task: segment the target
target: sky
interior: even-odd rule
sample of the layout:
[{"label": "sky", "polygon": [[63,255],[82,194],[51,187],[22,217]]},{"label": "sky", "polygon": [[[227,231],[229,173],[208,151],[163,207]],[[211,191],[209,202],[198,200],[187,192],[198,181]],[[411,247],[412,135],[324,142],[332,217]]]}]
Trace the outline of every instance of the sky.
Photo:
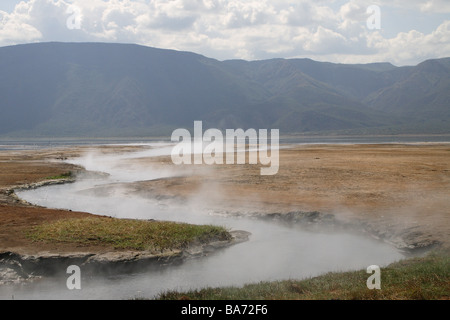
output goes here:
[{"label": "sky", "polygon": [[329,1],[295,0],[97,0],[0,0],[0,47],[28,43],[57,41],[64,42],[94,42],[133,43],[147,46],[193,52],[220,60],[236,59],[257,60],[276,58],[309,58],[319,61],[346,63],[390,62],[397,66],[414,65],[428,59],[450,57],[450,0],[335,0]]}]

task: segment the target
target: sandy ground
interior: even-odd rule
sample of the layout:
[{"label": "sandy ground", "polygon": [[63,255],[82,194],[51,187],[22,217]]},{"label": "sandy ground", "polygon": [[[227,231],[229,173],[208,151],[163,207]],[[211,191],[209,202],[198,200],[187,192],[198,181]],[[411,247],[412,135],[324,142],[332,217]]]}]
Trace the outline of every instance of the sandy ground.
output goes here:
[{"label": "sandy ground", "polygon": [[[136,192],[146,197],[184,201],[186,205],[197,206],[221,212],[258,214],[271,213],[285,213],[293,211],[318,211],[332,214],[341,221],[364,223],[381,234],[405,238],[409,244],[428,244],[437,243],[446,248],[450,248],[450,144],[408,145],[306,145],[280,151],[280,168],[278,174],[271,176],[260,176],[260,165],[173,166],[169,157],[130,160],[131,165],[150,165],[179,170],[179,177],[134,183],[123,187],[130,192]],[[31,226],[51,220],[75,216],[85,216],[89,214],[32,207],[15,202],[5,191],[13,186],[34,182],[69,171],[80,170],[57,159],[82,155],[86,147],[43,151],[0,151],[0,251],[12,251],[21,253],[83,251],[99,252],[112,249],[105,247],[73,247],[69,245],[30,243],[24,235]],[[102,152],[132,151],[136,148],[105,147]]]}]

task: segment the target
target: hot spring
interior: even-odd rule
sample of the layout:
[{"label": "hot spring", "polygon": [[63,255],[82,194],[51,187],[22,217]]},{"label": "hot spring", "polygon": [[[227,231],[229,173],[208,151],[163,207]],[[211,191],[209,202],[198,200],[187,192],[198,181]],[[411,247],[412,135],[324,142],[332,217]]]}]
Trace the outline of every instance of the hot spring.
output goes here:
[{"label": "hot spring", "polygon": [[[125,165],[130,159],[155,157],[170,154],[171,146],[163,143],[149,144],[149,150],[116,154],[90,154],[67,162],[83,166],[86,170],[106,173],[109,175],[98,175],[94,178],[80,176],[75,183],[43,187],[36,189],[16,192],[19,197],[31,203],[50,208],[67,209],[120,218],[150,219],[225,226],[231,230],[244,230],[251,233],[249,240],[217,251],[207,256],[187,260],[180,264],[166,266],[157,270],[153,268],[142,272],[82,278],[81,290],[67,290],[65,278],[50,277],[19,285],[5,285],[0,288],[0,298],[7,299],[13,298],[18,299],[126,299],[139,297],[152,298],[158,294],[170,290],[185,290],[221,286],[241,286],[245,284],[265,281],[307,278],[334,271],[343,271],[365,269],[371,265],[384,266],[402,258],[402,254],[389,245],[373,239],[346,233],[309,232],[295,227],[248,217],[244,214],[237,216],[228,216],[216,211],[201,210],[196,206],[188,206],[175,202],[158,200],[124,192],[120,186],[125,183],[158,179],[176,176],[177,172],[169,170],[160,170],[150,167],[144,168]],[[101,186],[108,186],[108,192],[100,195],[90,191]]]}]

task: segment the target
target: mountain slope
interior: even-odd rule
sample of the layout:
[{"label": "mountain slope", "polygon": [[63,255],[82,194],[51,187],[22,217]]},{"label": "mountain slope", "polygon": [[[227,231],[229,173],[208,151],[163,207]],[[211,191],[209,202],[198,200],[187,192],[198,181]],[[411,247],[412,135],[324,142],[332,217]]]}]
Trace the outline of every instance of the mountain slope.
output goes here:
[{"label": "mountain slope", "polygon": [[430,60],[423,62],[414,68],[411,68],[407,74],[393,85],[379,90],[368,103],[373,109],[388,111],[391,113],[406,116],[413,116],[422,117],[425,119],[445,117],[450,117],[450,58],[444,59]]},{"label": "mountain slope", "polygon": [[194,120],[204,120],[204,127],[227,128],[279,128],[282,133],[331,131],[385,128],[400,128],[423,125],[421,131],[434,132],[433,123],[439,123],[439,131],[446,130],[449,117],[450,83],[450,59],[429,60],[417,66],[399,68],[387,63],[359,65],[347,65],[318,62],[307,59],[277,59],[258,61],[231,60],[222,62],[193,53],[159,49],[127,44],[83,43],[41,43],[0,48],[0,136],[114,136],[169,135],[173,129],[180,127],[192,128]]}]

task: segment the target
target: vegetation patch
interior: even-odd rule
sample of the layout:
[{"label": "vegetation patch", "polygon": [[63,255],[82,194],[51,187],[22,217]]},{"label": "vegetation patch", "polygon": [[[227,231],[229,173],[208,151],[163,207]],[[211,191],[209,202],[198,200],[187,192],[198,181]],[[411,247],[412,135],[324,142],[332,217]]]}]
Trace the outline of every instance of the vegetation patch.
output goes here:
[{"label": "vegetation patch", "polygon": [[320,276],[303,280],[293,280],[270,282],[263,282],[255,284],[248,284],[241,288],[234,287],[212,288],[183,292],[169,291],[158,296],[157,299],[164,300],[184,300],[188,299],[197,300],[287,300],[295,299],[306,300],[327,300],[331,299],[346,300],[434,300],[450,298],[450,256],[448,252],[434,252],[425,257],[407,259],[392,264],[381,269],[381,290],[368,290],[366,283],[369,276],[366,270],[338,273],[330,273]]},{"label": "vegetation patch", "polygon": [[34,241],[55,242],[61,242],[82,245],[110,245],[117,249],[146,250],[153,252],[161,252],[165,250],[170,250],[181,249],[192,243],[197,242],[204,243],[215,240],[230,240],[232,235],[223,227],[208,225],[195,225],[173,222],[119,219],[103,217],[88,218],[65,219],[50,223],[47,223],[33,227],[28,233],[27,236]]},{"label": "vegetation patch", "polygon": [[46,180],[56,180],[72,178],[73,175],[72,172],[66,172],[64,173],[63,173],[59,175],[47,177]]}]

